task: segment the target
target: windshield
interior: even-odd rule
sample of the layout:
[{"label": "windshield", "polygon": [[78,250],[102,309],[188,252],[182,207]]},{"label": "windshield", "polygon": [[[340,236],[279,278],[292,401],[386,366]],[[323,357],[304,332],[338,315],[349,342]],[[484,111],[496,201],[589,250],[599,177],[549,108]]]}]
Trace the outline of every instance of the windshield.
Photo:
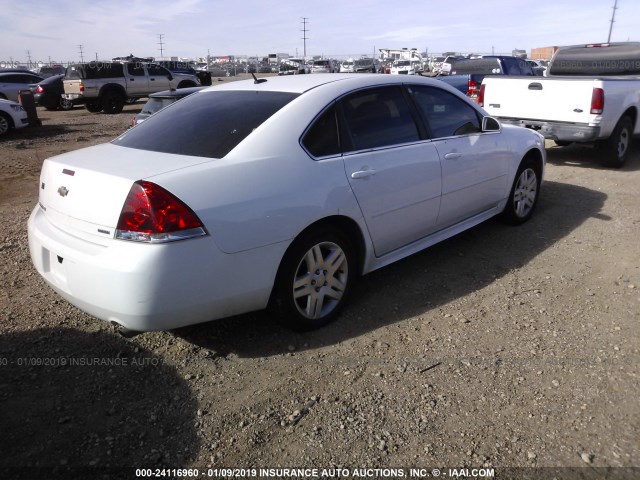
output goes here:
[{"label": "windshield", "polygon": [[283,92],[230,91],[212,91],[190,95],[180,102],[176,102],[161,112],[150,117],[144,122],[117,138],[112,143],[125,147],[164,153],[212,158],[221,158],[226,155],[255,129],[299,94]]}]

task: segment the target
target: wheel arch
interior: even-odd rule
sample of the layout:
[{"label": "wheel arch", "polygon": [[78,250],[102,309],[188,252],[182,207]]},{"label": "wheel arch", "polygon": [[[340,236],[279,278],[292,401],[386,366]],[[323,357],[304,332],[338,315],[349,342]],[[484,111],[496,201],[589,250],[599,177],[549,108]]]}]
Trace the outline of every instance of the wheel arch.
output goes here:
[{"label": "wheel arch", "polygon": [[632,122],[633,127],[633,131],[635,131],[636,124],[637,120],[637,110],[635,106],[631,106],[621,115],[616,124],[623,118],[626,116],[630,118]]},{"label": "wheel arch", "polygon": [[117,84],[108,84],[104,86],[103,86],[100,91],[99,96],[101,98],[106,94],[108,93],[115,92],[122,95],[126,99],[127,95],[126,90],[121,85]]},{"label": "wheel arch", "polygon": [[356,221],[349,217],[341,215],[332,215],[334,216],[325,217],[316,221],[309,225],[297,234],[290,243],[283,255],[277,268],[276,278],[279,276],[284,262],[298,239],[315,231],[319,231],[323,229],[330,228],[337,230],[345,234],[352,243],[358,264],[357,267],[358,276],[362,275],[362,269],[365,262],[366,247],[364,235],[360,227]]},{"label": "wheel arch", "polygon": [[527,160],[531,160],[538,169],[538,173],[543,176],[544,170],[544,161],[542,152],[537,148],[534,147],[527,151],[523,157],[521,163]]}]

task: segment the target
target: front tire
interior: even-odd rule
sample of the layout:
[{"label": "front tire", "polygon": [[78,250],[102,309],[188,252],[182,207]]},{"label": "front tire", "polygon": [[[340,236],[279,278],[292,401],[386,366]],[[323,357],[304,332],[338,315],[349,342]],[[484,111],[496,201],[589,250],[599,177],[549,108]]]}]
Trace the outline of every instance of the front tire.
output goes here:
[{"label": "front tire", "polygon": [[74,105],[72,101],[70,100],[65,99],[64,97],[60,97],[59,104],[59,108],[64,111],[68,111],[73,109]]},{"label": "front tire", "polygon": [[597,145],[604,155],[602,160],[602,164],[608,167],[617,168],[621,168],[626,161],[630,149],[633,131],[633,122],[630,117],[624,116],[617,124],[611,136]]},{"label": "front tire", "polygon": [[346,301],[358,270],[356,258],[352,244],[341,232],[332,228],[327,228],[310,232],[297,239],[286,254],[277,276],[271,303],[271,310],[275,313],[279,320],[294,330],[303,331],[319,328],[331,322],[336,318]]},{"label": "front tire", "polygon": [[100,112],[102,109],[102,105],[100,101],[99,100],[95,100],[93,101],[86,101],[85,106],[86,110],[90,112],[95,113]]},{"label": "front tire", "polygon": [[539,166],[531,159],[525,158],[521,163],[516,174],[514,182],[506,205],[501,215],[501,219],[507,223],[513,225],[518,225],[524,223],[532,216],[537,204],[541,182],[541,172]]}]

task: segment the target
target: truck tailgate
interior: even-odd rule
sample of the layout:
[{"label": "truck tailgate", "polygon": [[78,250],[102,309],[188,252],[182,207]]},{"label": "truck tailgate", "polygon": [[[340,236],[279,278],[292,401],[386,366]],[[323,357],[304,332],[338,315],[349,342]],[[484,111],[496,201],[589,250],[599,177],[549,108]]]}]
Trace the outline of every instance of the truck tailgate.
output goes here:
[{"label": "truck tailgate", "polygon": [[66,79],[63,82],[64,88],[64,92],[67,94],[79,94],[83,92],[81,92],[82,80],[78,79],[72,79],[74,80]]},{"label": "truck tailgate", "polygon": [[488,77],[484,78],[484,109],[492,116],[507,118],[550,121],[588,124],[591,119],[591,102],[594,85],[594,79],[584,79],[542,78],[536,77],[520,78]]}]

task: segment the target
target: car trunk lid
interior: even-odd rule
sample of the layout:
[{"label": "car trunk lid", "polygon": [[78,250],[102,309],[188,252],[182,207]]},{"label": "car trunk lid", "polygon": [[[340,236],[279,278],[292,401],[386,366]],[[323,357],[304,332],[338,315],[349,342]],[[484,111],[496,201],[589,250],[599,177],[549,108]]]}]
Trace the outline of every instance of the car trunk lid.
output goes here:
[{"label": "car trunk lid", "polygon": [[44,160],[40,178],[39,203],[48,221],[58,228],[78,237],[98,242],[102,239],[112,239],[124,203],[133,183],[138,180],[151,178],[160,174],[202,163],[211,160],[198,157],[190,157],[139,150],[107,144],[103,144]]}]

